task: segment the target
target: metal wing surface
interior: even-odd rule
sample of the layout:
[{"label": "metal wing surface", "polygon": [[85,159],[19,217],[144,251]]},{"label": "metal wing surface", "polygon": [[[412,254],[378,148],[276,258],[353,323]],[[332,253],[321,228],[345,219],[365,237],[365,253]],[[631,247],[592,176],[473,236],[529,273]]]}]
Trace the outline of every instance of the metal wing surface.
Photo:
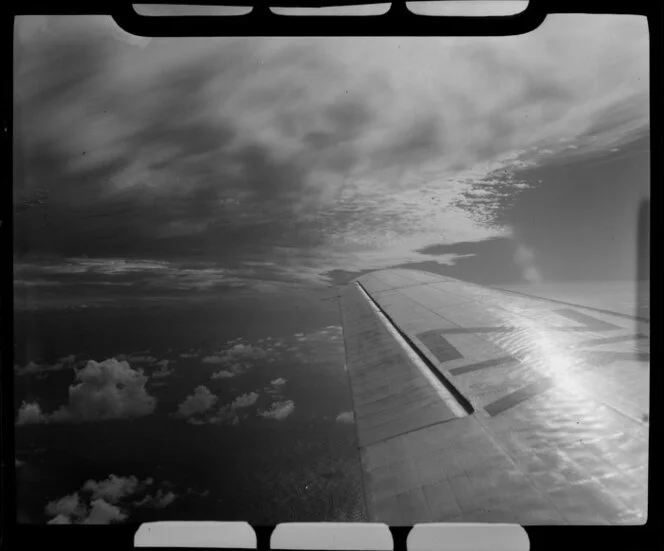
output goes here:
[{"label": "metal wing surface", "polygon": [[364,275],[342,289],[340,295],[347,368],[351,386],[369,520],[396,525],[410,525],[422,522],[514,522],[522,524],[643,524],[647,518],[649,379],[649,322],[629,315],[515,294],[432,274],[408,270],[385,270]]}]

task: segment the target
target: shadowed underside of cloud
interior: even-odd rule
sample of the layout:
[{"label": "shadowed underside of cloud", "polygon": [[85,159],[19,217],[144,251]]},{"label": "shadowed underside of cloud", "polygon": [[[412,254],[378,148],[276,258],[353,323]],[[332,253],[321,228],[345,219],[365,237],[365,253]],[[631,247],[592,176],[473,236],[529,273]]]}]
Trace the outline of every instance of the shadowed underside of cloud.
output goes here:
[{"label": "shadowed underside of cloud", "polygon": [[[340,267],[357,270],[430,259],[412,252],[430,244],[481,240],[506,234],[486,205],[501,193],[516,194],[520,188],[509,179],[515,169],[545,163],[559,155],[579,156],[616,147],[648,127],[648,37],[645,21],[630,17],[556,15],[534,32],[517,37],[320,39],[298,38],[153,39],[146,43],[127,36],[105,18],[42,18],[42,33],[31,32],[34,21],[26,19],[18,24],[15,118],[15,194],[18,208],[40,191],[46,199],[16,216],[15,245],[17,255],[51,255],[57,259],[82,257],[155,259],[171,263],[113,274],[112,284],[126,283],[140,275],[145,283],[187,290],[243,284],[248,275],[229,272],[249,261],[265,260],[277,266],[260,266],[252,277],[300,280]],[[204,262],[191,269],[181,264],[185,260]]]},{"label": "shadowed underside of cloud", "polygon": [[114,359],[108,359],[100,363],[90,359],[84,368],[75,371],[75,384],[70,386],[68,403],[49,414],[44,414],[38,404],[23,402],[18,414],[16,425],[40,423],[73,423],[135,418],[145,416],[154,412],[156,405],[156,399],[148,394],[145,387],[148,379],[140,369],[133,370],[127,362]]},{"label": "shadowed underside of cloud", "polygon": [[[45,508],[45,513],[51,517],[47,524],[108,524],[119,523],[128,519],[130,508],[143,507],[162,508],[168,506],[176,499],[176,495],[170,491],[166,492],[160,488],[153,496],[147,492],[149,486],[153,485],[153,479],[149,478],[141,482],[134,476],[124,477],[111,474],[108,479],[100,481],[88,480],[79,491],[60,499],[49,502]],[[131,502],[138,495],[142,495],[140,500]]]}]

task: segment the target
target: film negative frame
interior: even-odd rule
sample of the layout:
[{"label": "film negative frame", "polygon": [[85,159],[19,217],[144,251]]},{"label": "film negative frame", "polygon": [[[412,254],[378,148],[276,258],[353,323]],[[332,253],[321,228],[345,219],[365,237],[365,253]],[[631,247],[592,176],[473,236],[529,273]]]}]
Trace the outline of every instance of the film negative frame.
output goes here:
[{"label": "film negative frame", "polygon": [[[16,522],[13,413],[13,352],[13,274],[5,257],[13,247],[11,198],[12,164],[5,161],[2,165],[5,184],[2,188],[0,250],[5,251],[2,267],[2,399],[2,515],[0,547],[9,549],[56,548],[62,546],[69,549],[153,547],[159,548],[302,549],[559,549],[563,546],[579,547],[589,544],[604,548],[628,549],[653,548],[661,532],[659,493],[662,478],[657,468],[662,459],[657,436],[660,426],[662,379],[658,369],[651,372],[651,409],[649,473],[649,517],[645,526],[529,526],[524,528],[513,525],[417,525],[413,527],[393,527],[369,523],[306,525],[251,526],[247,523],[196,523],[160,525],[66,526],[21,525]],[[660,2],[637,0],[618,2],[598,2],[590,0],[530,0],[527,8],[519,14],[493,17],[432,17],[416,15],[407,9],[405,1],[393,1],[386,14],[373,16],[308,16],[286,17],[273,14],[268,7],[319,7],[382,3],[378,0],[296,1],[286,0],[264,3],[239,0],[225,2],[199,1],[147,0],[140,4],[220,5],[253,6],[248,15],[204,17],[146,17],[138,15],[130,2],[115,0],[91,2],[58,0],[52,1],[24,1],[11,4],[3,18],[4,59],[2,144],[5,159],[11,158],[13,78],[7,78],[13,67],[13,22],[16,15],[109,15],[128,33],[144,36],[491,36],[523,34],[536,29],[550,13],[634,14],[647,17],[650,36],[650,75],[651,151],[662,151],[663,144],[661,126],[662,68],[661,54],[664,7]],[[662,181],[661,156],[655,155],[651,167],[651,181]],[[658,304],[659,289],[655,286],[651,302]],[[658,186],[653,186],[653,201],[658,193]]]}]

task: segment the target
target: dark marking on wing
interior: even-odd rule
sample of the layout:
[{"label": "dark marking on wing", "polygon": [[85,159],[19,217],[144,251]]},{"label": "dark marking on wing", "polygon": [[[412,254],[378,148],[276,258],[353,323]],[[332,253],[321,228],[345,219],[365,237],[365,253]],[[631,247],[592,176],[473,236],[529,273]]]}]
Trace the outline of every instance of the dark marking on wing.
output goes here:
[{"label": "dark marking on wing", "polygon": [[553,380],[548,378],[543,378],[524,387],[487,405],[484,409],[490,416],[495,416],[519,404],[548,390],[554,386]]},{"label": "dark marking on wing", "polygon": [[566,308],[555,310],[555,313],[584,325],[579,330],[598,331],[604,331],[621,329],[620,327],[615,325],[598,319],[573,309]]},{"label": "dark marking on wing", "polygon": [[601,351],[589,351],[583,353],[584,358],[589,362],[593,364],[606,365],[614,362],[615,361],[622,360],[640,362],[650,362],[650,353],[643,352]]},{"label": "dark marking on wing", "polygon": [[[581,324],[580,326],[572,327],[547,327],[548,330],[566,332],[600,331],[619,330],[621,327],[611,324],[575,310],[566,308],[553,311],[566,318]],[[435,330],[429,332],[449,335],[452,334],[472,334],[512,332],[521,329],[518,327],[506,325],[505,326],[463,327]]]},{"label": "dark marking on wing", "polygon": [[434,330],[418,334],[417,337],[431,352],[441,363],[463,358],[463,355],[446,339],[442,335],[440,330]]},{"label": "dark marking on wing", "polygon": [[459,367],[449,370],[449,373],[455,376],[471,372],[512,363],[519,360],[514,356],[502,356],[504,357],[495,358],[480,362]]},{"label": "dark marking on wing", "polygon": [[610,344],[622,342],[645,340],[649,339],[648,335],[640,334],[632,334],[628,335],[590,339],[576,344],[575,347],[598,346],[606,344]]}]

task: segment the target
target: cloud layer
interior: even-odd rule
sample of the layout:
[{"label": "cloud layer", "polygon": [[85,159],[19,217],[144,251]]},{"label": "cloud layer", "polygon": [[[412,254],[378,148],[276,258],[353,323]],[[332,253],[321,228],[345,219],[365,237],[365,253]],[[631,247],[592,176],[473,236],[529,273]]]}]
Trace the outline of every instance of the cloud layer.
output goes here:
[{"label": "cloud layer", "polygon": [[[648,37],[645,21],[630,17],[555,15],[535,32],[515,37],[447,38],[313,38],[139,39],[126,35],[105,18],[20,19],[18,27],[16,87],[16,207],[24,205],[16,221],[16,251],[21,255],[49,255],[55,259],[88,257],[88,273],[117,285],[134,279],[183,290],[239,285],[250,279],[320,280],[320,273],[336,268],[363,269],[428,258],[414,251],[435,243],[471,242],[509,234],[509,229],[475,214],[500,183],[510,195],[520,191],[508,178],[515,169],[546,163],[560,155],[580,157],[619,146],[648,128]],[[463,195],[479,180],[485,181],[485,196]],[[117,258],[140,259],[118,268]],[[458,256],[451,254],[436,261],[453,262]],[[54,281],[53,275],[40,275],[41,281]],[[103,265],[91,267],[98,256]]]},{"label": "cloud layer", "polygon": [[37,375],[54,371],[59,371],[68,368],[74,368],[76,361],[76,355],[70,355],[59,359],[55,364],[42,364],[31,361],[23,367],[16,365],[14,366],[15,374],[18,376]]}]

